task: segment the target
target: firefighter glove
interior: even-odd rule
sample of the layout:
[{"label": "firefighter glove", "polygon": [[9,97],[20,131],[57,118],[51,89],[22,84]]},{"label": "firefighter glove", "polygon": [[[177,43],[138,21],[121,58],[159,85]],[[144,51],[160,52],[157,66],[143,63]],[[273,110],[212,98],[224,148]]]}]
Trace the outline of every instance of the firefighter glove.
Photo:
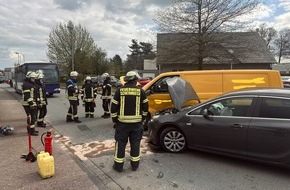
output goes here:
[{"label": "firefighter glove", "polygon": [[37,107],[36,103],[32,103],[34,104],[30,105],[30,109],[36,109]]},{"label": "firefighter glove", "polygon": [[113,124],[113,128],[116,129],[117,127],[117,123],[115,121]]}]

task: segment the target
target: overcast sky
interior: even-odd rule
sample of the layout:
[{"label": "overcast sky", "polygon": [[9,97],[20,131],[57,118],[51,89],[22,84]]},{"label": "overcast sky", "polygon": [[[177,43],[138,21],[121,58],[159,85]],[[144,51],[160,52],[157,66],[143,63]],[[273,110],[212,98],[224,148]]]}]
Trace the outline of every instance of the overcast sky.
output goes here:
[{"label": "overcast sky", "polygon": [[[60,23],[66,23],[71,19],[76,25],[80,23],[82,27],[86,28],[94,39],[96,44],[107,52],[109,59],[118,53],[125,60],[126,54],[130,54],[128,46],[131,45],[131,39],[156,44],[156,32],[154,32],[155,24],[152,19],[156,17],[156,10],[162,9],[171,4],[172,0],[0,0],[0,69],[7,67],[12,67],[18,60],[18,55],[14,52],[18,52],[22,61],[37,60],[47,60],[46,53],[47,49],[46,45],[50,31]],[[251,24],[256,27],[261,23],[265,22],[277,29],[284,27],[290,27],[290,0],[266,0],[261,12],[257,12],[254,16],[256,21]]]}]

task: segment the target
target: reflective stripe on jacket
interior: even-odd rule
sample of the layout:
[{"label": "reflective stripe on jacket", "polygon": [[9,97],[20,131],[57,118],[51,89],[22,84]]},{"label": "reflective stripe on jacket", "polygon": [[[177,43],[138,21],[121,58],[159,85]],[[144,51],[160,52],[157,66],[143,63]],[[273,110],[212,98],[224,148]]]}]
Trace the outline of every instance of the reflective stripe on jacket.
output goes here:
[{"label": "reflective stripe on jacket", "polygon": [[22,87],[22,105],[25,106],[35,106],[36,104],[35,83],[34,83],[29,79],[25,79]]},{"label": "reflective stripe on jacket", "polygon": [[118,121],[124,123],[136,123],[140,122],[144,119],[145,119],[148,113],[148,100],[144,91],[144,90],[136,86],[135,83],[131,82],[127,82],[124,86],[119,88],[115,93],[111,106],[111,116],[113,120],[113,122],[117,122]]},{"label": "reflective stripe on jacket", "polygon": [[78,88],[76,82],[71,79],[68,79],[66,84],[67,86],[67,96],[68,100],[78,100],[78,95],[79,93]]}]

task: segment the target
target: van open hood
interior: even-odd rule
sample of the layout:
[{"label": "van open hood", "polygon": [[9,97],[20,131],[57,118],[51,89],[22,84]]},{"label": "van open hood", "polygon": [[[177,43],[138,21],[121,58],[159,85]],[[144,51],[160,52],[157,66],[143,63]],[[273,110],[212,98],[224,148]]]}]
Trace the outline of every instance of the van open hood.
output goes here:
[{"label": "van open hood", "polygon": [[181,110],[183,104],[191,100],[198,100],[196,101],[200,102],[200,100],[198,96],[192,86],[189,82],[179,77],[174,77],[172,78],[167,80],[168,88],[170,96],[174,105],[176,109]]}]

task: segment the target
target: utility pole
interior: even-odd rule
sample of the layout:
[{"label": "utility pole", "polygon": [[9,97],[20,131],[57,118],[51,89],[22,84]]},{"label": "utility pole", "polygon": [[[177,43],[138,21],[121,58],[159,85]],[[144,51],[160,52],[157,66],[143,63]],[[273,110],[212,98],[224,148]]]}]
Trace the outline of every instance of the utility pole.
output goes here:
[{"label": "utility pole", "polygon": [[71,60],[72,64],[71,62],[72,70],[73,72],[74,70],[74,48],[73,43],[74,45],[73,38],[73,26],[69,24],[67,27],[69,30],[70,35],[71,47]]}]

